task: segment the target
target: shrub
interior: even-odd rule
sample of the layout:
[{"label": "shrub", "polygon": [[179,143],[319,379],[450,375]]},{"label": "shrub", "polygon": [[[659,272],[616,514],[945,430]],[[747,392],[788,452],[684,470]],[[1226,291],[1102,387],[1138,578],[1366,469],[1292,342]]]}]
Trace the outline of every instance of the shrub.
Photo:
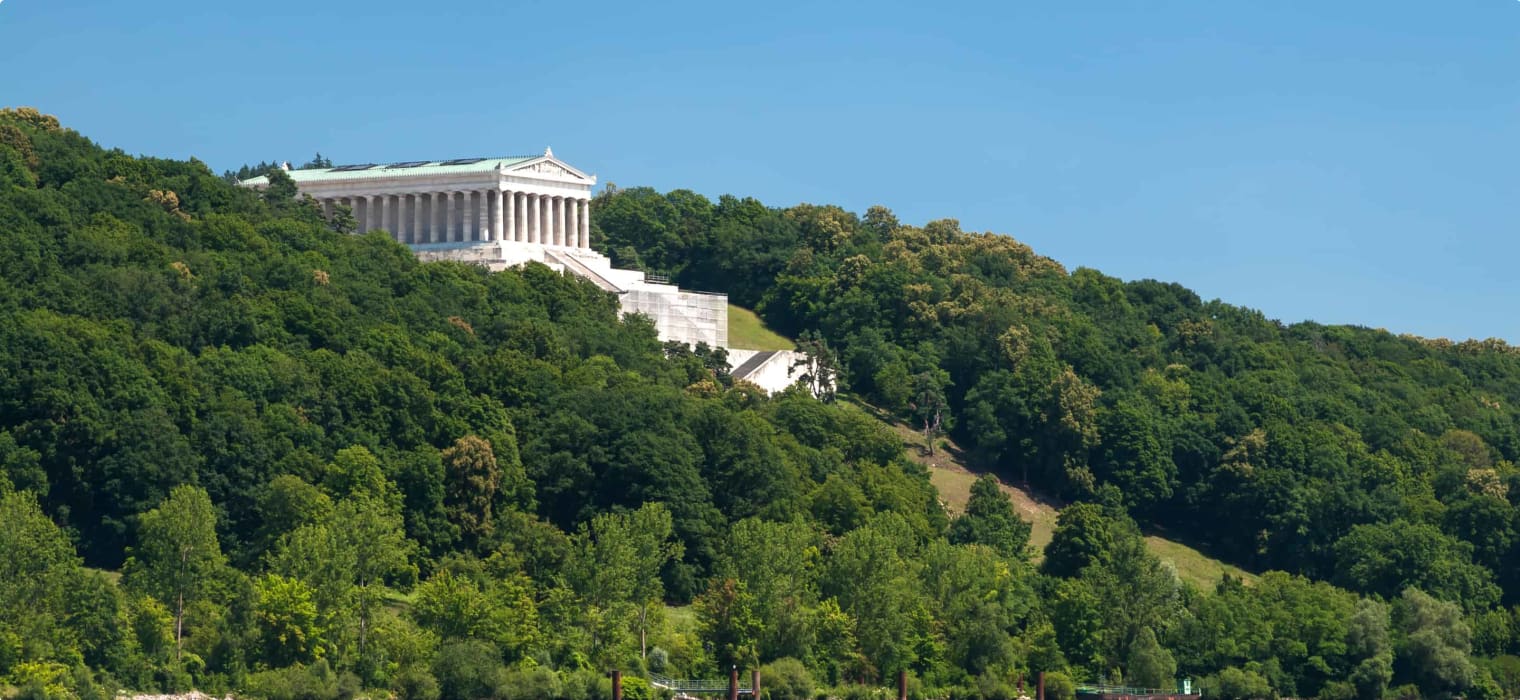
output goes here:
[{"label": "shrub", "polygon": [[804,664],[795,658],[785,657],[763,666],[760,671],[762,692],[767,693],[772,700],[811,700],[814,690],[814,679]]},{"label": "shrub", "polygon": [[634,676],[624,676],[622,680],[623,696],[626,700],[654,700],[655,694],[654,689],[646,679]]},{"label": "shrub", "polygon": [[265,700],[334,700],[340,697],[338,674],[334,674],[324,659],[305,666],[300,665],[254,673],[248,676],[245,683],[245,692],[248,696]]},{"label": "shrub", "polygon": [[521,669],[513,669],[502,674],[500,682],[497,687],[496,697],[505,700],[543,700],[562,697],[563,690],[559,675],[551,669],[543,667],[532,667]]},{"label": "shrub", "polygon": [[1230,667],[1222,670],[1217,674],[1206,679],[1202,690],[1204,696],[1211,699],[1228,700],[1258,700],[1276,697],[1268,681],[1261,675],[1253,671]]},{"label": "shrub", "polygon": [[396,695],[398,700],[438,700],[440,693],[439,685],[435,677],[427,669],[416,667],[408,667],[401,670],[396,676],[392,684],[392,689]]},{"label": "shrub", "polygon": [[441,647],[433,665],[433,673],[437,681],[442,696],[448,698],[473,699],[490,697],[501,684],[504,669],[497,649],[491,644],[476,640],[452,642]]},{"label": "shrub", "polygon": [[593,670],[582,668],[562,675],[561,679],[562,689],[561,697],[565,700],[600,700],[611,696],[611,683],[609,678]]},{"label": "shrub", "polygon": [[1075,700],[1075,683],[1070,676],[1062,672],[1045,672],[1045,695],[1048,700]]},{"label": "shrub", "polygon": [[648,657],[648,670],[658,673],[665,673],[669,665],[669,653],[663,648],[659,646],[654,646],[649,650]]}]

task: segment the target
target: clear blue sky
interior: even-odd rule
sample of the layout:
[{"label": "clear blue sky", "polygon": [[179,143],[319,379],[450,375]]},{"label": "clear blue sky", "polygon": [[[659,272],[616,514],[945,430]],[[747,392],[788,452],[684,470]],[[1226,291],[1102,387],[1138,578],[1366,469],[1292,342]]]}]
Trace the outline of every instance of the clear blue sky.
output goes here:
[{"label": "clear blue sky", "polygon": [[910,224],[953,216],[967,229],[1009,233],[1071,267],[1088,266],[1128,279],[1148,277],[1183,283],[1205,296],[1261,309],[1273,318],[1368,325],[1431,336],[1520,338],[1520,1],[1511,0],[1255,0],[926,3],[361,2],[346,0],[195,1],[7,0],[0,2],[0,104],[37,106],[105,145],[136,153],[202,159],[218,171],[265,159],[306,160],[317,150],[339,162],[517,154],[553,146],[558,156],[613,183],[753,196],[771,205],[834,203],[856,211],[884,203]]}]

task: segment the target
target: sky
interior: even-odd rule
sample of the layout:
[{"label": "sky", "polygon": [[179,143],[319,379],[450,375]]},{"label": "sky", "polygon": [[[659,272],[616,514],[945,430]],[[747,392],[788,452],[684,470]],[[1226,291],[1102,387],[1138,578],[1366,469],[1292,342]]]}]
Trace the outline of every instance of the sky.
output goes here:
[{"label": "sky", "polygon": [[37,107],[98,142],[134,154],[200,159],[219,172],[262,160],[306,161],[317,151],[339,163],[536,154],[545,148],[604,183],[755,197],[769,205],[836,204],[856,212],[884,204],[908,224],[955,217],[964,229],[1009,234],[1071,268],[1090,267],[1124,279],[1159,278],[1287,322],[1349,323],[1432,337],[1520,339],[1520,2],[1513,0],[1193,0],[1111,0],[973,3],[881,2],[411,2],[339,0],[190,1],[0,0],[0,105]]}]

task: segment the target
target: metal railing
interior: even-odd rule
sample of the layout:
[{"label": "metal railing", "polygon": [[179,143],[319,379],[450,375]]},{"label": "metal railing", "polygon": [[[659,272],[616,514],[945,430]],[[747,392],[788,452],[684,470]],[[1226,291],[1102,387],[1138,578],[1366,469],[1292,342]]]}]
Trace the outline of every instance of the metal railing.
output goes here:
[{"label": "metal railing", "polygon": [[1179,688],[1147,688],[1131,686],[1096,683],[1078,683],[1075,688],[1076,694],[1101,695],[1181,695],[1194,693],[1185,693]]},{"label": "metal railing", "polygon": [[[674,679],[652,672],[648,674],[651,686],[667,689],[681,693],[726,693],[729,688],[729,681],[725,679],[714,680],[708,679]],[[751,694],[751,688],[746,682],[741,681],[738,689],[741,694]]]}]

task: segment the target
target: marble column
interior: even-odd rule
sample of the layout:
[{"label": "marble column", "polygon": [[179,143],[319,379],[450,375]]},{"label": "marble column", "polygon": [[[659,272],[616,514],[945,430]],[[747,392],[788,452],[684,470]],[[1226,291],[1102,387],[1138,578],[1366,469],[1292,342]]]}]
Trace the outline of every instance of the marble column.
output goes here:
[{"label": "marble column", "polygon": [[570,206],[573,200],[569,197],[563,197],[560,201],[560,217],[561,227],[564,233],[564,246],[574,248],[576,244],[576,237],[571,223],[570,212]]},{"label": "marble column", "polygon": [[550,202],[551,218],[554,224],[555,238],[558,245],[566,245],[565,236],[564,197],[553,197]]},{"label": "marble column", "polygon": [[394,231],[389,225],[388,215],[389,211],[389,196],[385,195],[379,195],[379,216],[377,228],[384,230],[393,235]]},{"label": "marble column", "polygon": [[503,240],[509,242],[518,240],[516,233],[515,222],[515,212],[516,194],[510,191],[502,191],[502,197],[501,204],[503,208],[504,222],[504,229]]},{"label": "marble column", "polygon": [[546,244],[553,245],[558,243],[555,239],[552,219],[549,214],[549,208],[550,198],[547,196],[539,196],[537,204],[538,214],[540,222],[541,237]]},{"label": "marble column", "polygon": [[323,214],[324,218],[331,219],[333,214],[334,202],[333,198],[326,198],[321,201]]},{"label": "marble column", "polygon": [[455,209],[458,219],[453,223],[456,227],[451,240],[461,243],[469,238],[469,200],[467,191],[457,191],[450,194],[456,200]]},{"label": "marble column", "polygon": [[582,210],[579,218],[579,247],[590,249],[590,236],[589,225],[590,219],[589,200],[578,200],[578,207]]},{"label": "marble column", "polygon": [[473,240],[478,241],[484,241],[489,240],[490,231],[489,204],[486,190],[474,191],[475,207],[476,231]]},{"label": "marble column", "polygon": [[395,195],[392,204],[392,216],[394,223],[391,229],[394,239],[404,244],[409,243],[407,227],[408,220],[406,208],[406,195]]},{"label": "marble column", "polygon": [[518,214],[521,240],[524,242],[532,242],[529,211],[528,205],[530,196],[526,193],[518,193]]},{"label": "marble column", "polygon": [[526,214],[528,222],[528,242],[533,243],[542,243],[539,231],[539,220],[537,208],[537,196],[530,194],[525,197]]},{"label": "marble column", "polygon": [[578,241],[579,219],[579,200],[567,198],[566,200],[568,216],[567,217],[567,225],[568,237],[573,247],[579,247]]},{"label": "marble column", "polygon": [[461,229],[460,240],[466,242],[474,240],[475,232],[475,217],[473,191],[467,190],[459,193],[461,202]]},{"label": "marble column", "polygon": [[561,198],[549,198],[548,204],[549,214],[553,229],[555,244],[561,246],[565,245],[563,225],[563,221],[560,215],[560,204]]},{"label": "marble column", "polygon": [[528,242],[528,218],[526,206],[527,196],[525,193],[519,192],[515,194],[515,210],[517,219],[518,231],[518,240],[522,242]]},{"label": "marble column", "polygon": [[391,230],[398,242],[407,243],[406,236],[405,195],[393,195],[392,210],[392,214],[393,225]]},{"label": "marble column", "polygon": [[496,242],[503,240],[503,232],[504,218],[502,208],[504,193],[498,189],[486,190],[491,211],[491,241]]},{"label": "marble column", "polygon": [[564,222],[561,209],[563,198],[557,197],[551,199],[549,203],[550,217],[553,222],[556,245],[562,246],[566,245],[564,226]]},{"label": "marble column", "polygon": [[410,238],[411,243],[416,244],[426,242],[425,237],[425,224],[423,202],[423,195],[420,193],[411,195],[413,213],[413,223]]},{"label": "marble column", "polygon": [[389,229],[396,241],[403,244],[408,243],[407,236],[406,195],[392,195],[391,208],[390,212],[392,224]]},{"label": "marble column", "polygon": [[574,199],[570,197],[564,197],[561,202],[562,214],[562,220],[565,233],[565,246],[575,248],[577,244],[577,238],[573,215],[573,207],[575,203]]}]

